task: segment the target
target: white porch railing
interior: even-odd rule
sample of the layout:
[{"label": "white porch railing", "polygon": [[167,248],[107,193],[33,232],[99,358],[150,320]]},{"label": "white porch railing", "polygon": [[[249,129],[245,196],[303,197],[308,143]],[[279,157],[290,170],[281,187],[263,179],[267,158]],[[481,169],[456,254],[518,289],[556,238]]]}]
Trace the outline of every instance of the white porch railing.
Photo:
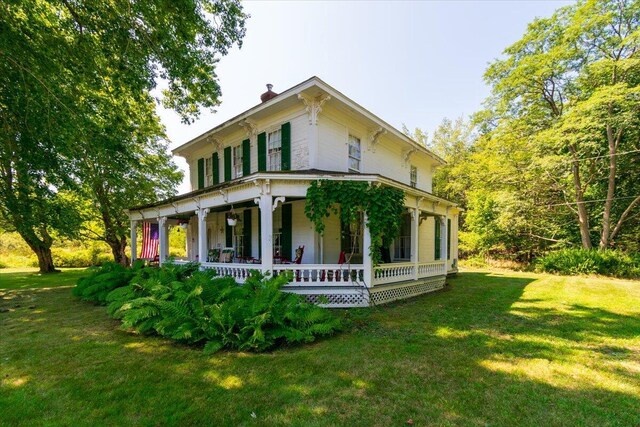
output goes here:
[{"label": "white porch railing", "polygon": [[446,275],[446,265],[445,261],[436,261],[432,262],[423,262],[418,264],[418,278],[433,277],[431,276]]},{"label": "white porch railing", "polygon": [[412,263],[391,263],[378,266],[374,268],[373,281],[375,286],[377,285],[411,280],[415,278],[414,272],[416,266]]},{"label": "white porch railing", "polygon": [[417,264],[417,276],[414,263],[393,263],[381,265],[374,268],[373,281],[375,285],[387,284],[417,279],[442,275],[446,275],[446,265],[444,261],[436,261],[432,262],[422,262]]},{"label": "white porch railing", "polygon": [[233,263],[212,263],[206,262],[201,264],[202,269],[208,269],[215,270],[218,276],[229,276],[234,278],[237,282],[242,283],[250,276],[250,270],[261,270],[261,264]]},{"label": "white porch railing", "polygon": [[332,264],[273,264],[274,276],[290,270],[293,274],[293,280],[286,286],[344,286],[363,285],[364,275],[364,269],[362,265]]},{"label": "white porch railing", "polygon": [[[293,279],[287,286],[364,286],[364,265],[330,264],[273,264],[273,274],[277,275],[288,271],[292,271]],[[435,261],[433,262],[422,262],[417,264],[417,277],[414,263],[393,263],[381,265],[373,269],[373,285],[388,284],[436,276],[446,275],[446,261]],[[244,282],[249,275],[251,270],[262,270],[262,264],[228,263],[201,263],[202,268],[215,270],[219,276],[230,276],[240,283]],[[184,264],[189,261],[175,260],[175,264]]]}]

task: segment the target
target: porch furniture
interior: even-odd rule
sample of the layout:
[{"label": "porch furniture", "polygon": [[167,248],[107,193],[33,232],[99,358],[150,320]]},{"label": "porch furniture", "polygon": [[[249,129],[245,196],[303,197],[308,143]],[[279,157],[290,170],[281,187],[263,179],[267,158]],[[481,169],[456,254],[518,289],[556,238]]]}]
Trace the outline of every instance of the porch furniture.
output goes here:
[{"label": "porch furniture", "polygon": [[235,250],[232,248],[228,248],[228,247],[222,249],[219,262],[224,263],[229,263],[233,262]]}]

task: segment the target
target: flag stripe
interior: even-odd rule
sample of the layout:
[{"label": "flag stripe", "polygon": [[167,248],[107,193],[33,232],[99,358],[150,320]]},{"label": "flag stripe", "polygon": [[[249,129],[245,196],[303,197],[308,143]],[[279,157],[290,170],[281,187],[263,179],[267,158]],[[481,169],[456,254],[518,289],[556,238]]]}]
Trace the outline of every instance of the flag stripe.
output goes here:
[{"label": "flag stripe", "polygon": [[154,224],[147,222],[143,222],[143,232],[142,247],[139,259],[149,259],[153,260],[158,254],[159,242],[159,233],[158,224]]}]

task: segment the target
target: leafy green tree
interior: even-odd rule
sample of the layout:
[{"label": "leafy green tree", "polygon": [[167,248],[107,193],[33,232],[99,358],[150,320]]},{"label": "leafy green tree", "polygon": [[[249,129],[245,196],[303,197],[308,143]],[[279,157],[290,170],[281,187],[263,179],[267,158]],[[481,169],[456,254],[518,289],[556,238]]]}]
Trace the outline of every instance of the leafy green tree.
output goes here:
[{"label": "leafy green tree", "polygon": [[[597,238],[600,249],[611,246],[626,226],[633,227],[634,212],[640,207],[640,183],[632,178],[637,171],[638,145],[637,130],[640,125],[640,100],[638,89],[640,73],[639,43],[640,3],[633,1],[615,1],[589,0],[559,9],[551,18],[539,19],[530,24],[523,38],[505,50],[505,58],[495,61],[487,71],[485,77],[492,87],[492,95],[487,102],[487,111],[480,116],[485,138],[496,140],[499,147],[515,135],[522,141],[522,150],[535,154],[527,165],[523,165],[524,180],[517,191],[550,208],[560,205],[572,215],[584,248],[591,248]],[[564,220],[564,216],[543,215],[545,220],[558,224]]]},{"label": "leafy green tree", "polygon": [[[91,183],[106,169],[116,171],[120,159],[114,155],[112,164],[96,166],[96,158],[105,163],[104,153],[131,153],[121,172],[128,173],[132,158],[139,159],[145,148],[134,149],[131,137],[117,141],[107,133],[132,124],[137,107],[146,112],[151,92],[161,80],[164,88],[160,100],[166,107],[174,109],[186,123],[192,121],[202,108],[214,108],[219,102],[220,90],[215,73],[216,62],[233,46],[241,44],[246,16],[237,0],[144,0],[133,2],[109,0],[8,0],[0,4],[0,218],[6,229],[17,230],[38,256],[41,272],[55,271],[50,249],[54,234],[73,236],[79,228],[71,218],[79,216],[60,196],[61,191],[78,191],[78,183],[87,181],[97,201],[99,188]],[[158,129],[148,129],[147,141],[158,141]],[[108,191],[122,192],[123,188],[110,182]],[[82,165],[88,159],[94,166]]]}]

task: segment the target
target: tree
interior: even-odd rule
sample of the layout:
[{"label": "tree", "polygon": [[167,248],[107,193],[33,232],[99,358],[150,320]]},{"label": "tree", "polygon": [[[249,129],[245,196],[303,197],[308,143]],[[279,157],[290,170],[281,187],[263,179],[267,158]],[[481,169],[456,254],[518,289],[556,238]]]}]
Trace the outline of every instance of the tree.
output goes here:
[{"label": "tree", "polygon": [[[50,249],[53,231],[68,235],[76,233],[77,228],[68,215],[54,215],[70,207],[61,201],[60,191],[78,191],[78,183],[97,178],[88,167],[80,167],[90,154],[145,152],[130,147],[131,139],[95,138],[126,123],[126,115],[149,102],[149,95],[160,80],[166,84],[160,102],[178,112],[184,122],[192,121],[202,108],[214,108],[219,102],[220,90],[215,73],[216,62],[233,46],[241,44],[246,16],[236,0],[144,0],[133,2],[109,0],[10,0],[0,4],[0,219],[7,227],[17,230],[38,255],[41,272],[54,271]],[[117,114],[103,114],[120,106],[129,106]],[[101,174],[99,167],[92,171]]]},{"label": "tree", "polygon": [[528,193],[549,207],[561,204],[574,216],[582,246],[588,249],[592,247],[595,236],[599,236],[599,248],[606,248],[611,246],[640,205],[640,184],[632,179],[632,173],[637,172],[637,162],[619,161],[623,155],[638,157],[637,129],[640,124],[640,99],[638,89],[640,73],[639,43],[640,3],[631,1],[616,1],[588,0],[558,10],[551,18],[539,19],[530,24],[522,39],[505,50],[506,57],[494,62],[487,71],[485,77],[492,87],[492,95],[488,101],[483,123],[484,137],[501,142],[517,128],[524,149],[536,155],[526,167],[529,181],[523,182],[519,191]]}]

